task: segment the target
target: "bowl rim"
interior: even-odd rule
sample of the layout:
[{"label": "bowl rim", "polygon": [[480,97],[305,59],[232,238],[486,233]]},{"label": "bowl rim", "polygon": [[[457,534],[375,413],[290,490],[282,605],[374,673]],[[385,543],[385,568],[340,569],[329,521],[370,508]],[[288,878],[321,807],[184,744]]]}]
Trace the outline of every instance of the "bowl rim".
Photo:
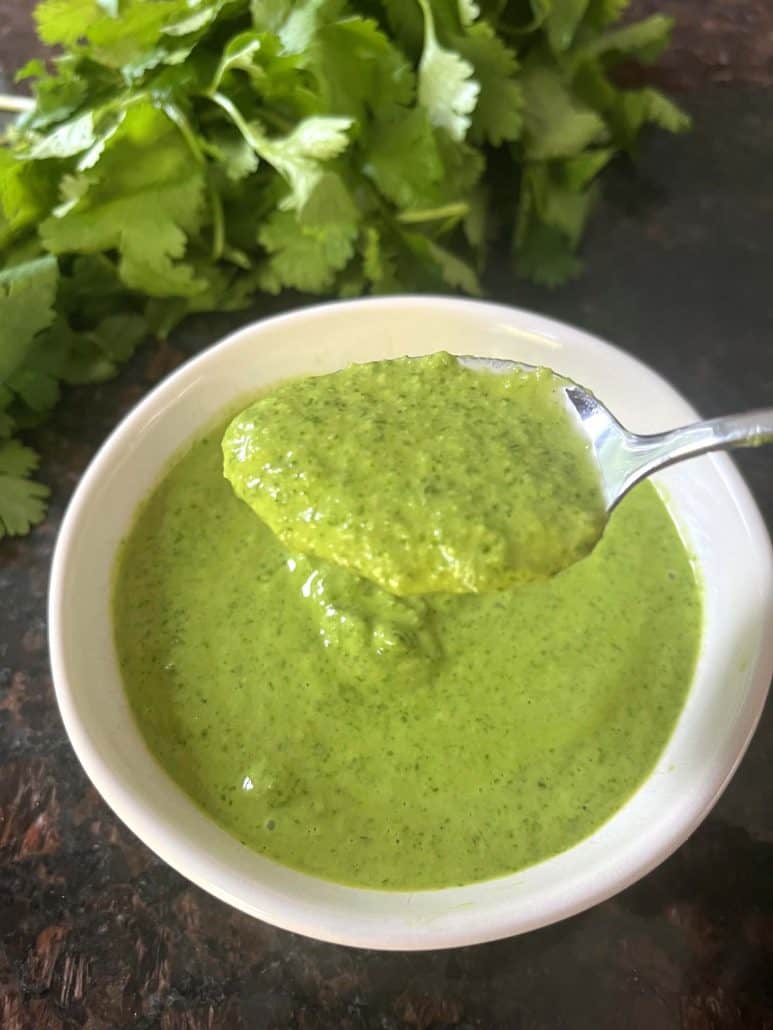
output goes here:
[{"label": "bowl rim", "polygon": [[[489,925],[470,924],[453,932],[428,927],[410,934],[352,931],[311,912],[289,911],[285,900],[268,890],[261,909],[249,904],[209,870],[205,851],[196,860],[182,861],[179,829],[156,825],[155,817],[143,810],[142,801],[97,752],[77,713],[77,685],[70,681],[63,639],[62,612],[69,560],[84,510],[104,471],[123,441],[147,422],[161,402],[173,403],[183,383],[195,377],[200,367],[252,337],[281,323],[298,323],[365,306],[370,308],[487,309],[487,315],[517,319],[522,330],[582,341],[586,347],[619,353],[683,406],[686,418],[698,416],[690,404],[660,375],[637,358],[582,329],[556,319],[510,305],[452,297],[407,294],[315,304],[252,321],[204,349],[155,386],[124,416],[98,449],[74,491],[62,521],[52,561],[48,605],[49,653],[57,702],[68,737],[87,776],[118,817],[152,850],[189,880],[233,906],[287,930],[335,943],[389,950],[417,950],[453,947],[498,939],[551,924],[592,907],[634,883],[671,855],[696,829],[723,792],[741,762],[761,716],[773,671],[773,635],[763,633],[750,677],[751,685],[743,704],[743,732],[738,737],[733,760],[718,767],[714,763],[701,791],[692,798],[689,810],[666,840],[643,845],[639,859],[601,875],[592,888],[573,898],[558,900],[538,913],[506,913]],[[760,562],[767,556],[768,570],[773,569],[773,553],[767,528],[748,487],[727,454],[711,458],[750,531],[761,547]],[[380,892],[334,885],[341,891],[365,895],[411,896],[425,892]],[[773,615],[772,575],[768,572],[768,616]],[[306,874],[295,874],[317,883],[328,883]]]}]

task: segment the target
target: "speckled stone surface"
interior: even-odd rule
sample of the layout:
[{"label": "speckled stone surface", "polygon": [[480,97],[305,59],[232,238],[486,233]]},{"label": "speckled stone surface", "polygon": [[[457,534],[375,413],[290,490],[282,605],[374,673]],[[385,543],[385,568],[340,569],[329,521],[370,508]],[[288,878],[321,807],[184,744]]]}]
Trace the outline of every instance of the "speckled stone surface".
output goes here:
[{"label": "speckled stone surface", "polygon": [[[196,889],[156,858],[116,820],[87,782],[67,741],[54,702],[46,649],[45,598],[51,551],[65,502],[97,447],[124,413],[168,370],[250,315],[202,318],[186,326],[165,350],[144,351],[115,382],[89,392],[72,391],[37,440],[54,496],[48,521],[27,539],[0,544],[0,1029],[11,1030],[130,1027],[197,1030],[467,1028],[494,1030],[773,1030],[773,710],[769,707],[739,771],[709,818],[668,862],[616,898],[564,923],[518,938],[468,949],[416,954],[361,952],[302,939],[245,917]],[[676,46],[660,74],[686,91],[682,99],[695,116],[695,130],[688,138],[650,138],[636,170],[616,168],[588,240],[586,276],[554,294],[511,282],[504,261],[490,277],[490,295],[575,322],[635,353],[668,378],[706,415],[773,403],[773,90],[773,6],[769,0],[677,0],[659,5],[680,17]],[[0,63],[7,76],[33,52],[26,1],[0,0]],[[763,451],[738,458],[770,526],[773,521],[773,458]],[[287,298],[255,310],[256,316],[289,304]]]}]

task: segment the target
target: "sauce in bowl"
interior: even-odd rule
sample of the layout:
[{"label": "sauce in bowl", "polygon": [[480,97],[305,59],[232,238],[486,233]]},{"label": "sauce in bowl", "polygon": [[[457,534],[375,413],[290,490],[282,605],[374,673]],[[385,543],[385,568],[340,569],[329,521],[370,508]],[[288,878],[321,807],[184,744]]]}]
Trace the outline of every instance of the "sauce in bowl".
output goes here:
[{"label": "sauce in bowl", "polygon": [[126,690],[147,744],[168,773],[215,820],[249,846],[282,863],[342,883],[385,889],[441,888],[504,875],[564,850],[592,832],[620,807],[650,772],[673,729],[691,681],[701,634],[702,605],[691,562],[666,508],[652,484],[640,484],[615,511],[600,543],[589,556],[550,580],[467,594],[439,591],[399,597],[350,569],[287,547],[233,492],[223,477],[219,429],[197,440],[174,464],[143,506],[119,557],[114,596],[115,637]]}]

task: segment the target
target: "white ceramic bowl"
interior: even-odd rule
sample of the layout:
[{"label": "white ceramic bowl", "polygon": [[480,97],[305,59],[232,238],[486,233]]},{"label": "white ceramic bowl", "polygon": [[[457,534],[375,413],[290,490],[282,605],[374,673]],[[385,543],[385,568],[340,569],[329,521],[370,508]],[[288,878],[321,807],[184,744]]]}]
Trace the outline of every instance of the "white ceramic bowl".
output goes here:
[{"label": "white ceramic bowl", "polygon": [[80,483],[65,517],[54,558],[50,592],[50,649],[57,699],[70,740],[89,777],[118,816],[155,852],[192,881],[239,909],[279,926],[325,940],[375,948],[418,949],[463,945],[520,933],[577,913],[621,890],[665,859],[697,826],[719,796],[739,762],[760,715],[773,669],[773,595],[770,541],[756,506],[733,464],[724,456],[703,457],[659,475],[658,483],[699,567],[705,590],[705,632],[695,679],[674,733],[651,776],[620,811],[588,839],[560,855],[509,876],[481,884],[436,891],[392,893],[347,888],[290,870],[250,851],[207,818],[169,778],[148,751],[130,713],[117,666],[111,626],[110,585],[116,549],[138,505],[158,479],[170,457],[234,401],[288,376],[333,371],[348,363],[446,349],[545,364],[593,389],[632,431],[654,432],[691,421],[696,413],[667,383],[633,358],[587,334],[531,313],[490,304],[441,298],[400,297],[317,306],[250,325],[193,360],[156,388],[121,424],[100,451]]}]

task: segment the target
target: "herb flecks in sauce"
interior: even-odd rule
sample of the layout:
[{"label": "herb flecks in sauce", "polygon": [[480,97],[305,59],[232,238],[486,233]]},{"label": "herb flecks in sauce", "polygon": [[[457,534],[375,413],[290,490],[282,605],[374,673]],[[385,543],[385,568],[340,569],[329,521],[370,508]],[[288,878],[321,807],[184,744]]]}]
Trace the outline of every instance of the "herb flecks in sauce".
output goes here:
[{"label": "herb flecks in sauce", "polygon": [[606,520],[598,473],[588,444],[572,423],[561,388],[565,382],[547,369],[497,374],[474,372],[446,353],[352,366],[334,374],[285,383],[235,417],[223,438],[225,473],[235,491],[267,523],[287,547],[346,566],[396,595],[496,591],[523,581],[548,577],[587,554],[599,539]]},{"label": "herb flecks in sauce", "polygon": [[673,729],[691,679],[700,637],[701,604],[690,561],[665,507],[651,484],[639,485],[614,513],[602,540],[589,557],[551,580],[502,592],[395,599],[357,575],[288,553],[270,530],[236,497],[222,475],[219,433],[194,444],[158,485],[139,514],[119,561],[115,591],[116,644],[130,702],[149,747],[172,777],[218,823],[257,851],[290,866],[340,882],[387,889],[437,888],[495,877],[546,858],[581,840],[613,814],[647,776]]}]

